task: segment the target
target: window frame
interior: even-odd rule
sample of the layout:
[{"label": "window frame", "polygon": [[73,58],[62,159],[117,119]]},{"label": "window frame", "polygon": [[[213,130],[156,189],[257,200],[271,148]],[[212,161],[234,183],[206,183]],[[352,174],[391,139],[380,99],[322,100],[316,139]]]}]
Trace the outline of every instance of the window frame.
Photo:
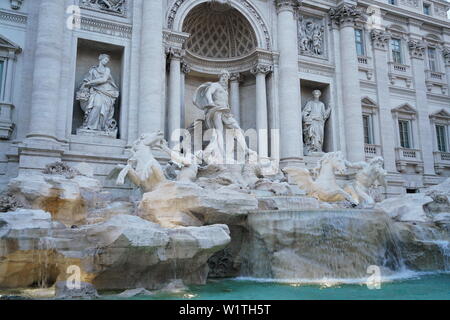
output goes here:
[{"label": "window frame", "polygon": [[[427,49],[427,53],[428,67],[430,71],[435,72],[440,72],[440,67],[438,55],[438,51],[436,47],[430,46]],[[431,58],[430,51],[433,51],[434,53],[434,68],[433,70],[431,61],[432,62]]]},{"label": "window frame", "polygon": [[[366,52],[366,47],[365,42],[366,44],[365,38],[365,34],[364,29],[360,28],[355,28],[355,44],[358,58],[359,57],[363,57],[367,56]],[[360,36],[361,40],[359,43],[357,40],[357,33],[360,32]],[[358,49],[358,44],[360,44],[361,48],[361,55],[359,54]]]},{"label": "window frame", "polygon": [[[423,14],[428,16],[432,16],[432,4],[427,2],[423,2],[422,5],[422,12]],[[427,12],[426,14],[425,9],[426,7],[428,11],[429,10],[428,14]]]},{"label": "window frame", "polygon": [[[436,147],[438,152],[448,153],[449,151],[449,134],[448,125],[441,123],[435,123],[436,143],[437,143]],[[444,128],[443,129],[443,141],[440,141],[438,131],[438,127]],[[442,144],[444,148],[443,147],[444,150],[441,149],[440,146]]]},{"label": "window frame", "polygon": [[[398,129],[400,147],[404,149],[414,149],[414,143],[412,131],[412,121],[409,119],[405,119],[399,118],[398,121]],[[406,124],[407,134],[408,135],[404,136],[402,132],[402,127],[401,123],[405,123]],[[403,142],[405,142],[405,138],[406,136],[407,140],[408,144],[407,145]]]},{"label": "window frame", "polygon": [[0,63],[2,66],[0,69],[0,100],[1,102],[4,98],[5,89],[6,83],[6,77],[7,69],[8,59],[5,58],[0,56]]},{"label": "window frame", "polygon": [[[371,114],[363,113],[363,124],[364,136],[364,140],[365,144],[370,145],[375,145],[374,132],[373,116]],[[366,120],[364,119],[367,119],[367,141],[366,138]]]},{"label": "window frame", "polygon": [[[392,62],[403,65],[405,64],[405,61],[403,53],[403,42],[401,38],[393,37],[390,41],[390,51]],[[400,61],[396,61],[396,59],[394,53],[394,42],[395,42],[398,41],[398,56]]]}]

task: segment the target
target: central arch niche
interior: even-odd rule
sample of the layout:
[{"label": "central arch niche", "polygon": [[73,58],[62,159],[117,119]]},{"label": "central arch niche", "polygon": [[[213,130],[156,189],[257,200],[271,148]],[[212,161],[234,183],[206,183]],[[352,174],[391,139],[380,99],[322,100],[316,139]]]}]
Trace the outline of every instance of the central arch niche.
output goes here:
[{"label": "central arch niche", "polygon": [[191,10],[185,19],[183,25],[183,32],[190,34],[189,38],[185,44],[185,49],[195,56],[212,59],[231,59],[241,57],[252,53],[257,47],[257,38],[255,33],[249,22],[239,11],[228,5],[217,3],[202,3]]},{"label": "central arch niche", "polygon": [[247,14],[234,2],[230,4],[198,0],[199,4],[192,4],[182,10],[180,15],[175,19],[174,30],[181,31],[188,36],[182,47],[187,51],[182,61],[189,66],[189,72],[184,75],[183,80],[182,116],[181,123],[184,128],[189,127],[195,120],[204,118],[204,112],[196,108],[192,102],[194,93],[203,82],[218,81],[218,75],[224,68],[232,74],[234,79],[239,79],[236,90],[236,81],[233,90],[230,83],[230,98],[235,93],[235,100],[232,105],[236,116],[240,121],[240,125],[244,130],[256,128],[256,91],[255,76],[250,71],[261,60],[272,61],[272,53],[267,48],[265,38],[257,35],[265,28],[258,29]]}]

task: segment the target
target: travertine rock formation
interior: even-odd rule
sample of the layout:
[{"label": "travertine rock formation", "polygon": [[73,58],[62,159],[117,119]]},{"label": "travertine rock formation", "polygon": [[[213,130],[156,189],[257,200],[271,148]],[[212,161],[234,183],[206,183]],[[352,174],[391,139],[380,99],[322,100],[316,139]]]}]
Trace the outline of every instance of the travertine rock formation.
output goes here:
[{"label": "travertine rock formation", "polygon": [[139,216],[143,218],[160,224],[166,227],[183,226],[198,226],[218,223],[229,224],[238,224],[245,218],[247,213],[258,208],[258,202],[255,196],[247,192],[240,190],[236,191],[232,186],[223,186],[213,190],[207,188],[203,188],[193,183],[173,182],[168,182],[153,192],[145,193],[138,209]]},{"label": "travertine rock formation", "polygon": [[98,199],[102,186],[99,180],[79,175],[69,178],[62,175],[37,174],[24,174],[10,181],[8,188],[9,192],[25,205],[26,207],[34,209],[40,209],[45,211],[51,213],[53,219],[69,226],[82,224],[86,223],[86,218],[89,207],[93,207]]},{"label": "travertine rock formation", "polygon": [[150,289],[160,289],[174,279],[179,279],[188,284],[204,284],[208,274],[207,260],[216,252],[221,250],[230,242],[229,229],[224,225],[170,229],[165,229],[158,225],[135,216],[118,215],[105,222],[72,229],[52,220],[51,215],[43,211],[22,209],[15,212],[0,213],[0,288],[17,288],[35,285],[50,286],[58,281],[64,281],[70,276],[67,272],[69,266],[78,266],[82,272],[80,281],[94,285],[97,290],[108,289],[133,289],[139,287]]}]

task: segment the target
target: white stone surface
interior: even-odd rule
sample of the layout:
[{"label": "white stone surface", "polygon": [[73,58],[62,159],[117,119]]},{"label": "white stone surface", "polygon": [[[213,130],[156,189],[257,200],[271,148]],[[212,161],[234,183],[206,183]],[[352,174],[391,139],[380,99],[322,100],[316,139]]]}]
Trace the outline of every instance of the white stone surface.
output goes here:
[{"label": "white stone surface", "polygon": [[[385,1],[376,1],[382,10],[390,11],[387,16],[371,15],[366,22],[355,19],[355,7],[364,10],[365,6],[357,1],[345,1],[345,11],[340,3],[306,4],[292,0],[275,1],[233,0],[227,1],[248,30],[233,34],[232,43],[253,45],[248,48],[233,48],[234,52],[245,52],[256,47],[256,51],[248,55],[218,60],[192,56],[189,48],[177,58],[167,57],[165,49],[179,46],[190,38],[182,30],[197,30],[190,25],[183,29],[183,20],[205,2],[201,0],[161,1],[126,0],[118,7],[109,8],[106,4],[83,5],[81,26],[66,26],[69,17],[65,1],[42,0],[26,1],[19,7],[12,8],[10,0],[0,0],[0,36],[22,49],[12,53],[4,44],[0,45],[1,57],[6,59],[3,90],[0,94],[1,121],[0,160],[0,184],[4,186],[21,171],[42,169],[47,163],[62,160],[68,162],[88,162],[95,166],[95,172],[107,171],[117,162],[125,163],[127,149],[141,134],[160,130],[168,136],[174,128],[185,128],[202,115],[192,104],[192,93],[202,82],[214,80],[222,68],[241,75],[241,82],[233,81],[230,86],[231,108],[242,129],[278,129],[280,150],[277,137],[268,138],[269,146],[250,146],[280,157],[288,164],[303,164],[301,92],[315,88],[321,89],[333,110],[325,130],[324,144],[327,152],[342,151],[349,160],[358,162],[382,154],[389,174],[387,196],[403,194],[406,189],[421,189],[440,182],[450,174],[450,164],[445,155],[438,153],[434,122],[429,120],[431,115],[443,109],[448,111],[450,90],[449,57],[450,40],[446,4],[439,0],[431,0],[433,11],[430,17],[423,14],[421,6],[415,6],[406,0],[390,7]],[[106,136],[88,137],[77,134],[75,96],[81,69],[86,70],[90,66],[79,52],[97,52],[101,48],[114,53],[114,69],[120,74],[116,78],[120,93],[120,110],[116,110],[119,126],[116,140]],[[401,150],[396,115],[390,111],[406,103],[415,109],[411,122],[413,146],[410,150]],[[365,155],[361,103],[367,96],[372,99],[374,145],[367,145]],[[425,40],[436,49],[437,70],[430,71],[427,48],[409,50],[410,40]],[[371,30],[378,30],[401,40],[402,63],[394,63],[389,39],[380,34],[374,37]],[[363,30],[364,54],[358,57],[355,48],[354,28]],[[259,64],[272,66],[272,73],[256,78],[249,72]],[[130,194],[130,188],[109,185],[118,194]],[[191,72],[181,75],[179,63],[183,66],[188,65]],[[205,29],[222,30],[223,25]],[[406,153],[415,153],[414,157],[402,157]],[[333,23],[330,28],[325,22],[331,19]],[[227,43],[223,50],[234,47]],[[166,62],[174,66],[168,70]]]}]

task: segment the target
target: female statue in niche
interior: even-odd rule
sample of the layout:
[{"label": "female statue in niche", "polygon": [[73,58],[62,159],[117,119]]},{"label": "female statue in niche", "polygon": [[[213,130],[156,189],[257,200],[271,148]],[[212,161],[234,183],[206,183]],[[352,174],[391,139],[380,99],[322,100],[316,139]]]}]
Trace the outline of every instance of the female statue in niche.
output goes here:
[{"label": "female statue in niche", "polygon": [[324,134],[324,130],[325,124],[329,117],[331,113],[331,109],[326,107],[324,103],[319,100],[322,94],[320,90],[314,90],[313,95],[314,99],[308,102],[303,110],[303,131],[305,148],[308,153],[312,153],[316,152],[320,153],[323,152]]},{"label": "female statue in niche", "polygon": [[120,92],[118,87],[115,83],[110,70],[106,65],[110,62],[110,56],[102,53],[99,57],[99,65],[91,68],[83,80],[79,90],[76,95],[76,98],[80,103],[81,108],[85,114],[82,129],[106,132],[111,133],[117,132],[117,124],[113,117],[115,112],[114,107],[116,100],[119,96]]}]

